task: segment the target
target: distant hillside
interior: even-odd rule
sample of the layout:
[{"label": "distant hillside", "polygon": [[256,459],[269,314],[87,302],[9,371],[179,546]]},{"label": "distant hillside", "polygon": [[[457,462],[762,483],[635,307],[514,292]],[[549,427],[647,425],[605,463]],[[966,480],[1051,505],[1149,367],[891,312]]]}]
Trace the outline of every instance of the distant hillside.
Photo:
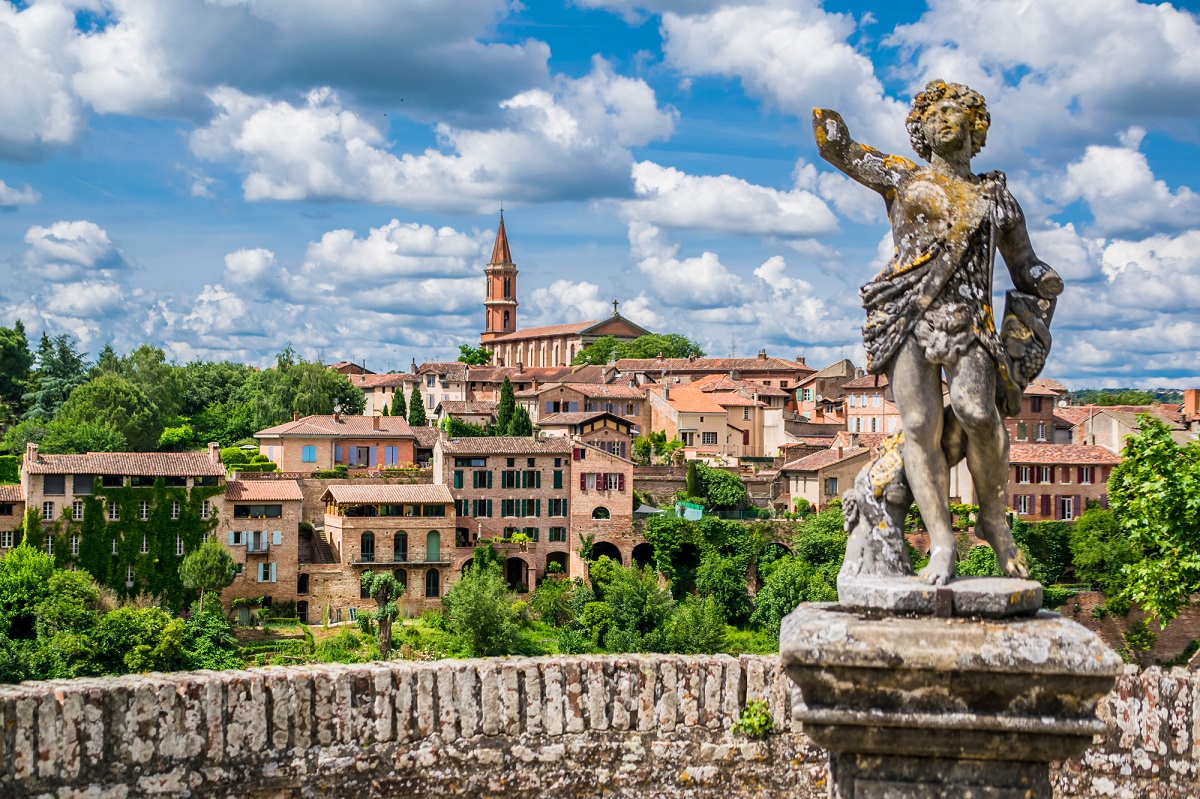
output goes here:
[{"label": "distant hillside", "polygon": [[1182,389],[1156,389],[1142,390],[1130,388],[1100,389],[1085,388],[1071,392],[1072,399],[1075,404],[1094,404],[1102,406],[1121,405],[1145,405],[1155,403],[1182,403]]}]

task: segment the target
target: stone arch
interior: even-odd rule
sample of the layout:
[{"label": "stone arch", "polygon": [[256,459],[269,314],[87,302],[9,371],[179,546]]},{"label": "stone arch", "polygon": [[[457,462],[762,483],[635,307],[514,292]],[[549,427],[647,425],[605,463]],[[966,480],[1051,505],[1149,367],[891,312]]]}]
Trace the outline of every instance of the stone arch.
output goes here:
[{"label": "stone arch", "polygon": [[601,541],[593,543],[591,560],[595,561],[603,556],[607,556],[611,559],[623,565],[625,564],[620,551],[615,544],[605,541]]},{"label": "stone arch", "polygon": [[465,575],[466,572],[470,570],[470,569],[473,564],[473,558],[469,558],[461,565],[460,573]]},{"label": "stone arch", "polygon": [[553,562],[561,567],[559,574],[566,576],[569,572],[569,553],[565,551],[555,551],[547,553],[545,565],[545,573],[550,574],[550,566]]},{"label": "stone arch", "polygon": [[520,593],[527,593],[529,585],[529,565],[524,559],[518,556],[511,556],[506,559],[504,572],[506,581],[510,588]]},{"label": "stone arch", "polygon": [[598,506],[593,509],[591,516],[592,520],[607,520],[611,519],[611,514],[607,508],[603,506]]},{"label": "stone arch", "polygon": [[647,542],[643,542],[634,547],[631,554],[631,560],[639,569],[648,565],[652,567],[655,565],[654,550],[653,545]]}]

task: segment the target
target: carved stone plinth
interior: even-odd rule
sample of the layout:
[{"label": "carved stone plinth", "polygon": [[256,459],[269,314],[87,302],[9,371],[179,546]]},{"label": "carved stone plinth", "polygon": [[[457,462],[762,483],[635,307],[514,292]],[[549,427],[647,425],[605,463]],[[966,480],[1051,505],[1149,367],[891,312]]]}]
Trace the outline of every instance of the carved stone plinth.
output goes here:
[{"label": "carved stone plinth", "polygon": [[794,715],[814,742],[829,749],[833,799],[917,799],[975,797],[982,799],[1051,799],[1048,764],[1080,753],[1105,726],[1094,716],[1096,704],[1111,688],[1122,669],[1122,660],[1086,628],[1045,610],[1031,617],[994,620],[869,615],[827,603],[802,605],[783,621],[780,643],[781,659],[795,685]]},{"label": "carved stone plinth", "polygon": [[844,573],[839,575],[837,582],[839,605],[846,610],[881,611],[898,614],[999,618],[1034,614],[1042,608],[1042,585],[1034,580],[998,577],[959,577],[942,586],[936,586],[916,576],[903,577],[851,576]]}]

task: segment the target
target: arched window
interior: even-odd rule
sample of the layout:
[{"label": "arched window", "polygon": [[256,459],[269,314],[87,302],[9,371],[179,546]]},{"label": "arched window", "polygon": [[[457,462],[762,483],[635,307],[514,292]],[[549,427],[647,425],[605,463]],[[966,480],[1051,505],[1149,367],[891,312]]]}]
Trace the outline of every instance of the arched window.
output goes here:
[{"label": "arched window", "polygon": [[361,534],[360,555],[360,562],[365,563],[370,563],[375,561],[375,538],[373,532],[368,531]]},{"label": "arched window", "polygon": [[507,330],[509,328],[510,312],[506,310],[503,313],[503,329]]},{"label": "arched window", "polygon": [[400,531],[395,534],[394,541],[394,553],[393,562],[408,562],[408,536],[406,532]]},{"label": "arched window", "polygon": [[600,505],[593,510],[591,518],[594,520],[607,520],[611,518],[608,509]]},{"label": "arched window", "polygon": [[441,560],[440,555],[440,535],[438,531],[431,531],[427,534],[426,557],[426,562],[436,562]]},{"label": "arched window", "polygon": [[396,569],[394,572],[394,577],[401,586],[403,591],[407,591],[407,581],[408,577],[407,570],[403,569]]},{"label": "arched window", "polygon": [[428,569],[425,576],[426,590],[426,597],[436,597],[440,596],[440,575],[438,569]]},{"label": "arched window", "polygon": [[511,278],[505,277],[503,280],[503,295],[504,299],[511,299]]}]

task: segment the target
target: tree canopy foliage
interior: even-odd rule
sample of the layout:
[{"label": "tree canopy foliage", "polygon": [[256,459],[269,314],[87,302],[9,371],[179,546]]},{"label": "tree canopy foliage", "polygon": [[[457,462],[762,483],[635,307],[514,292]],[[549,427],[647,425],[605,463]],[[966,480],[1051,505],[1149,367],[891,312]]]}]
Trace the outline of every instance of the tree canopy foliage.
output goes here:
[{"label": "tree canopy foliage", "polygon": [[487,365],[491,363],[491,353],[483,347],[474,348],[467,344],[463,344],[459,346],[460,354],[456,361],[465,363],[469,365]]},{"label": "tree canopy foliage", "polygon": [[647,334],[630,341],[620,341],[611,336],[601,336],[590,345],[579,351],[573,360],[571,365],[602,365],[614,360],[627,359],[680,358],[686,358],[691,356],[704,357],[705,353],[698,344],[679,334]]}]

